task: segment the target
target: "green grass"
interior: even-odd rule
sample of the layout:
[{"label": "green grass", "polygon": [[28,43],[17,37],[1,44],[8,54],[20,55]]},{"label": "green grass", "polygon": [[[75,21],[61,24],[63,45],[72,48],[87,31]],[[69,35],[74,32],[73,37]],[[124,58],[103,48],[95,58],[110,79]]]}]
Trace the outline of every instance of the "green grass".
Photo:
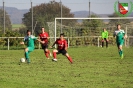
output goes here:
[{"label": "green grass", "polygon": [[24,26],[23,24],[12,24],[12,29],[16,29]]},{"label": "green grass", "polygon": [[0,50],[0,88],[133,88],[133,48],[125,48],[124,46],[124,59],[120,59],[116,47],[109,47],[108,49],[104,48],[90,47],[80,47],[76,48],[69,48],[68,51],[71,56],[72,56],[74,63],[70,64],[68,60],[64,56],[60,55],[56,56],[58,57],[58,62],[52,62],[52,60],[47,60],[44,55],[42,50],[36,50],[34,51],[30,54],[31,62],[30,64],[24,63],[19,64],[19,62],[20,58],[24,57],[23,55],[24,51],[22,50]]}]

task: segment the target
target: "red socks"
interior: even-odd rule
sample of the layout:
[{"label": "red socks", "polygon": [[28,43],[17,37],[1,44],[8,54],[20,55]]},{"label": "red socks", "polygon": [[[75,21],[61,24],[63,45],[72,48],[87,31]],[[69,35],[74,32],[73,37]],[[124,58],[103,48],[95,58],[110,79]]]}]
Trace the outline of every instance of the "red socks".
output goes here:
[{"label": "red socks", "polygon": [[50,51],[48,49],[47,53],[50,55]]},{"label": "red socks", "polygon": [[50,52],[48,49],[47,53],[45,50],[45,55],[48,59],[49,58]]},{"label": "red socks", "polygon": [[70,62],[73,63],[72,59],[69,55],[69,57],[67,57]]},{"label": "red socks", "polygon": [[[70,62],[73,63],[72,59],[69,55],[69,57],[67,57]],[[53,52],[53,56],[55,60],[56,58],[56,52]]]},{"label": "red socks", "polygon": [[56,58],[56,52],[53,52],[53,56],[55,60]]},{"label": "red socks", "polygon": [[49,58],[49,54],[45,52],[45,56],[48,58]]}]

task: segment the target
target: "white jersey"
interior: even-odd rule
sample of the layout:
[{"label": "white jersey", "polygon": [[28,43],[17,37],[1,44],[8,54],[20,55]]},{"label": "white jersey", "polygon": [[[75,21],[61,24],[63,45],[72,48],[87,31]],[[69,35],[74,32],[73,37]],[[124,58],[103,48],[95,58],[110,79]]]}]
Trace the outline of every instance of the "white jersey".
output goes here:
[{"label": "white jersey", "polygon": [[124,30],[119,29],[121,30],[116,30],[113,35],[116,36],[118,36],[119,32],[121,35],[121,33],[125,33]]},{"label": "white jersey", "polygon": [[117,30],[115,31],[113,36],[115,37],[116,35],[116,41],[123,41],[125,39],[123,38],[125,34],[124,30]]},{"label": "white jersey", "polygon": [[26,36],[24,37],[24,41],[27,41],[31,39],[35,39],[36,37],[32,35],[28,36]]}]

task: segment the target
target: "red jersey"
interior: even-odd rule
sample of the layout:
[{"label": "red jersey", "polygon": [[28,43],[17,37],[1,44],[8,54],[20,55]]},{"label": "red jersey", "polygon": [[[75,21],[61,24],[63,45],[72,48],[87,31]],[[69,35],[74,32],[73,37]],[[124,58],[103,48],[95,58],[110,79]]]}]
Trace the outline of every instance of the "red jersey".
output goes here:
[{"label": "red jersey", "polygon": [[46,45],[48,42],[48,38],[49,36],[47,32],[43,32],[45,33],[41,33],[39,34],[41,41],[44,41]]},{"label": "red jersey", "polygon": [[56,49],[60,50],[65,49],[67,46],[67,41],[64,39],[65,40],[57,39],[55,43],[56,44],[58,45],[58,48]]}]

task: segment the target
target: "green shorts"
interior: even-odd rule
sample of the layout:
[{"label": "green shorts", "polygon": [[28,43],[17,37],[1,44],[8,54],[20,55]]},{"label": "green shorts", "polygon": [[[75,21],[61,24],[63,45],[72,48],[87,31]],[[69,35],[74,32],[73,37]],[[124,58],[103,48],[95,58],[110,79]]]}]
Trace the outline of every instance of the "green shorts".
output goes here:
[{"label": "green shorts", "polygon": [[117,46],[121,46],[120,45],[122,46],[124,43],[124,41],[119,41],[118,43],[117,41]]},{"label": "green shorts", "polygon": [[28,52],[31,52],[35,49],[32,47],[26,47],[28,48]]}]

